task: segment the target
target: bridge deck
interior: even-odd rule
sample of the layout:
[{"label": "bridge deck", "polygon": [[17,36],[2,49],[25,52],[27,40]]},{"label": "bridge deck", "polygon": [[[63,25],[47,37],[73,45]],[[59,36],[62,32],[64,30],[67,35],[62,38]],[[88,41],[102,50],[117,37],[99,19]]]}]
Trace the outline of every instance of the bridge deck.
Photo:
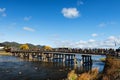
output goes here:
[{"label": "bridge deck", "polygon": [[[76,54],[89,55],[107,55],[112,54],[109,52],[104,53],[106,52],[102,53],[104,52],[65,52],[61,51],[63,52],[59,51],[60,52],[56,51],[26,51],[20,50],[18,51],[11,51],[11,53],[44,53],[48,54],[46,53],[59,54],[67,54],[65,55],[69,54],[67,55],[72,54]],[[111,53],[114,54],[114,56],[116,52],[115,52]]]}]

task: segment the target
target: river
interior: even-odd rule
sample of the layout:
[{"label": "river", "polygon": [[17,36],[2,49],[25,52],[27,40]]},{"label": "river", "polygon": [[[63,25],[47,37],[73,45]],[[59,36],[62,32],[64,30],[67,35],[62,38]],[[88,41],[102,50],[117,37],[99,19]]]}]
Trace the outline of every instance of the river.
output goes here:
[{"label": "river", "polygon": [[[89,69],[96,68],[96,66],[99,70],[99,72],[102,72],[104,68],[104,63],[99,61],[97,62],[93,62],[93,65],[89,66],[84,66],[84,68],[81,64],[73,65],[75,64],[71,64],[65,63],[67,64],[59,63],[45,62],[33,61],[29,61],[12,56],[0,56],[0,80],[62,80],[66,78],[67,78],[68,71],[69,73],[71,70],[75,70],[77,74],[78,72],[79,74],[89,70]],[[104,56],[92,56],[92,59],[95,60],[100,59],[102,57],[106,57]],[[81,59],[80,55],[76,55],[78,59]],[[79,64],[79,61],[78,62]]]}]

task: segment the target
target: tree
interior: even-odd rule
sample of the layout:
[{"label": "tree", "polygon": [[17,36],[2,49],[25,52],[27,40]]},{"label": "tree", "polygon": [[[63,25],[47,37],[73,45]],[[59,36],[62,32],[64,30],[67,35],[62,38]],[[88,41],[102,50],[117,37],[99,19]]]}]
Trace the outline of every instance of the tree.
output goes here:
[{"label": "tree", "polygon": [[24,44],[20,46],[20,49],[24,50],[28,50],[29,48],[30,47],[26,44]]},{"label": "tree", "polygon": [[11,51],[11,47],[7,45],[8,46],[4,46],[4,49],[6,52],[10,52]]},{"label": "tree", "polygon": [[44,46],[43,49],[46,50],[52,50],[52,47],[48,46]]}]

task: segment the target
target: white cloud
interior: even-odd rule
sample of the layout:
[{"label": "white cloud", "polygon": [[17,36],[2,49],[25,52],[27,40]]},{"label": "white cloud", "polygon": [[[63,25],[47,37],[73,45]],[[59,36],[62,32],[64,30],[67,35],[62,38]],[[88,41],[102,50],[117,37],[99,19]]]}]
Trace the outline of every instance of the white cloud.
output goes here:
[{"label": "white cloud", "polygon": [[114,40],[112,41],[116,40],[116,37],[115,36],[112,36],[108,37],[108,40]]},{"label": "white cloud", "polygon": [[113,21],[108,21],[110,22],[104,22],[99,24],[98,26],[100,27],[104,27],[112,25],[115,25],[117,23]]},{"label": "white cloud", "polygon": [[89,39],[88,42],[91,43],[95,42],[95,40],[91,39]]},{"label": "white cloud", "polygon": [[80,16],[79,11],[78,12],[77,8],[63,8],[62,11],[63,16],[67,18],[76,18]]},{"label": "white cloud", "polygon": [[6,17],[8,15],[5,13],[6,9],[7,8],[0,8],[0,14],[2,17]]},{"label": "white cloud", "polygon": [[5,13],[3,13],[2,16],[5,17],[8,15]]},{"label": "white cloud", "polygon": [[0,13],[4,13],[6,9],[7,8],[0,8]]},{"label": "white cloud", "polygon": [[34,32],[35,30],[29,27],[23,27],[24,30]]},{"label": "white cloud", "polygon": [[98,44],[100,45],[97,47],[104,48],[114,48],[115,47],[115,43],[112,41],[104,41]]},{"label": "white cloud", "polygon": [[77,3],[78,6],[83,5],[85,3],[81,0],[78,0]]},{"label": "white cloud", "polygon": [[26,21],[28,21],[33,17],[31,16],[26,16],[28,17],[24,17],[25,22]]},{"label": "white cloud", "polygon": [[106,23],[101,23],[100,22],[99,27],[105,27],[106,25]]},{"label": "white cloud", "polygon": [[87,42],[82,40],[81,40],[80,41],[75,43],[78,45],[80,44],[83,45],[87,44]]},{"label": "white cloud", "polygon": [[94,34],[93,32],[92,37],[97,37],[99,35],[95,33]]},{"label": "white cloud", "polygon": [[57,41],[59,40],[55,41],[54,40],[54,44],[57,46],[55,47],[64,47],[77,48],[115,48],[116,46],[119,47],[120,45],[120,38],[113,36],[111,36],[105,39],[106,40],[98,41],[93,39],[85,40],[87,41],[83,40],[77,41],[76,42],[72,41]]},{"label": "white cloud", "polygon": [[116,22],[112,21],[107,24],[116,24]]},{"label": "white cloud", "polygon": [[4,33],[0,33],[0,37],[4,36],[5,34]]}]

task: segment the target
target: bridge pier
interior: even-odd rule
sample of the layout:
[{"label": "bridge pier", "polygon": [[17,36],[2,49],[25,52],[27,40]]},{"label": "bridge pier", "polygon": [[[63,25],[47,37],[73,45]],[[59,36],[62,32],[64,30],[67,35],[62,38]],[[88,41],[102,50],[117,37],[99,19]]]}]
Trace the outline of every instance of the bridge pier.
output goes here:
[{"label": "bridge pier", "polygon": [[[17,51],[12,53],[15,57],[16,56],[23,58],[28,58],[30,60],[36,60],[34,61],[38,60],[36,61],[50,62],[60,62],[70,64],[74,64],[72,63],[77,64],[77,60],[75,55],[77,54],[69,53],[55,52],[41,52],[37,51],[39,52],[29,51]],[[83,54],[82,57],[83,66],[84,64],[87,65],[85,64],[90,65],[92,64],[92,60],[91,55],[87,55]]]},{"label": "bridge pier", "polygon": [[23,57],[28,59],[29,57],[29,53],[25,53],[24,55],[25,56]]},{"label": "bridge pier", "polygon": [[15,56],[18,57],[19,57],[19,53],[15,53]]},{"label": "bridge pier", "polygon": [[24,54],[20,53],[19,56],[20,54],[20,58],[24,58]]},{"label": "bridge pier", "polygon": [[29,53],[29,60],[33,60],[33,56],[32,53]]},{"label": "bridge pier", "polygon": [[75,53],[73,56],[74,64],[77,64],[77,60],[75,56]]},{"label": "bridge pier", "polygon": [[66,55],[62,54],[62,61],[64,64],[65,60],[65,56]]},{"label": "bridge pier", "polygon": [[89,64],[87,65],[92,65],[92,60],[91,55],[82,55],[82,59],[83,65]]},{"label": "bridge pier", "polygon": [[53,62],[53,54],[50,54],[50,62]]}]

